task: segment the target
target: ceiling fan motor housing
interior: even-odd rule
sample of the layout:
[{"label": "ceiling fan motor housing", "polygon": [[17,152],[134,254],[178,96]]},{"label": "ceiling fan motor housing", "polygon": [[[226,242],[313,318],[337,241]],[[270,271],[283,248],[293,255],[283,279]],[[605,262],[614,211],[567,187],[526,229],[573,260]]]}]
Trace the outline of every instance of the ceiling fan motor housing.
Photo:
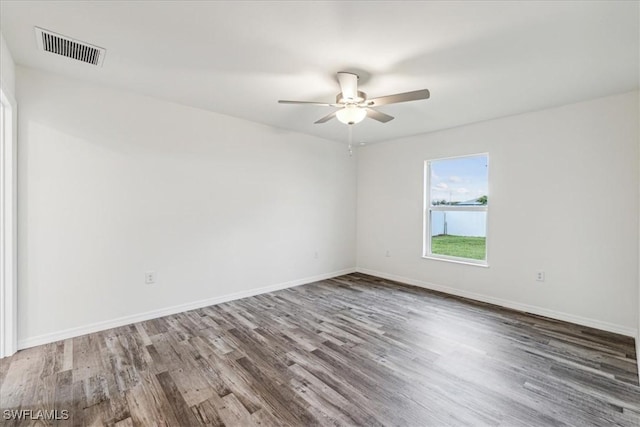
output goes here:
[{"label": "ceiling fan motor housing", "polygon": [[357,91],[357,97],[354,99],[345,99],[342,93],[337,94],[336,97],[336,103],[341,104],[347,105],[348,104],[358,104],[365,101],[367,98],[367,94],[361,91]]}]

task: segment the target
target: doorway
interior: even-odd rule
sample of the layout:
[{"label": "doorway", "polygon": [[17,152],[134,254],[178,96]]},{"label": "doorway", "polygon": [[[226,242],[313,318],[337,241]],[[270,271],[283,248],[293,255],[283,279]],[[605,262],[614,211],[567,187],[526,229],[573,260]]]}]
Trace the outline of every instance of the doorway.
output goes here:
[{"label": "doorway", "polygon": [[16,103],[12,96],[0,86],[0,358],[9,356],[17,351],[17,286],[16,275],[17,265],[16,260],[17,238],[16,216],[17,212],[17,185],[16,173],[17,169],[17,137],[17,112]]}]

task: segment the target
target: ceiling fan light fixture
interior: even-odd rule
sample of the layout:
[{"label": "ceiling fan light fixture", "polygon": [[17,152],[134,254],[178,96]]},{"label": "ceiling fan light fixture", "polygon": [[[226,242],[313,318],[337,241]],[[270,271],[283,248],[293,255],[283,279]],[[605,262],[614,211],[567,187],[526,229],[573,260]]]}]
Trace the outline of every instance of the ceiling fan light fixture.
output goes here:
[{"label": "ceiling fan light fixture", "polygon": [[310,101],[301,101],[279,100],[278,103],[289,104],[301,104],[318,105],[330,107],[337,107],[338,109],[314,122],[314,124],[320,124],[325,123],[336,117],[342,123],[349,125],[353,125],[361,122],[366,116],[381,123],[387,123],[395,118],[374,108],[385,105],[427,99],[431,96],[429,90],[425,89],[368,99],[367,94],[359,90],[357,85],[358,77],[356,74],[347,72],[338,72],[337,75],[341,91],[337,94],[335,103],[326,103]]},{"label": "ceiling fan light fixture", "polygon": [[365,118],[367,114],[366,109],[357,107],[356,105],[348,105],[341,109],[336,112],[336,116],[340,122],[345,124],[350,125],[356,124],[360,122]]}]

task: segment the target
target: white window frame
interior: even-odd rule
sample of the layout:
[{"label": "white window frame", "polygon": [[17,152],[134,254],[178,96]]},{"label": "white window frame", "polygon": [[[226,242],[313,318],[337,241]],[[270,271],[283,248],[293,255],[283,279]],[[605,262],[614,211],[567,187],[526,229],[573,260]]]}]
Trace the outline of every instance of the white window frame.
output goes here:
[{"label": "white window frame", "polygon": [[17,103],[10,93],[6,90],[4,83],[0,80],[0,100],[2,104],[3,118],[2,135],[0,135],[0,195],[0,314],[0,358],[11,356],[17,351]]},{"label": "white window frame", "polygon": [[[424,185],[423,192],[424,196],[423,215],[423,247],[422,258],[427,259],[458,263],[483,267],[489,267],[489,204],[481,206],[466,206],[444,205],[431,206],[431,163],[445,160],[449,160],[473,157],[486,156],[487,160],[487,171],[488,187],[490,186],[489,179],[490,170],[489,165],[489,155],[487,152],[432,159],[424,161]],[[456,211],[479,212],[486,212],[485,233],[485,260],[480,260],[472,259],[432,253],[431,244],[431,213],[434,211]],[[489,187],[486,192],[489,193]]]}]

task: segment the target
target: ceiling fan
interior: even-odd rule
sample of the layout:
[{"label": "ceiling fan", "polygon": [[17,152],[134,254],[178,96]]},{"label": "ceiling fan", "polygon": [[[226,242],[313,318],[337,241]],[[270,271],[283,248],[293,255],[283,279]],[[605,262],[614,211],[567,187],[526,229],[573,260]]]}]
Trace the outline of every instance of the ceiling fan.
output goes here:
[{"label": "ceiling fan", "polygon": [[352,125],[361,122],[367,116],[380,122],[385,123],[394,119],[394,117],[373,109],[375,107],[390,104],[425,99],[430,98],[430,92],[426,89],[397,94],[389,95],[371,99],[367,99],[367,94],[358,90],[357,83],[359,78],[357,74],[346,72],[338,72],[337,76],[341,91],[341,93],[337,94],[335,103],[327,103],[304,101],[279,100],[278,103],[289,104],[304,104],[336,107],[338,109],[316,121],[315,124],[325,123],[335,117],[341,122],[345,124]]}]

